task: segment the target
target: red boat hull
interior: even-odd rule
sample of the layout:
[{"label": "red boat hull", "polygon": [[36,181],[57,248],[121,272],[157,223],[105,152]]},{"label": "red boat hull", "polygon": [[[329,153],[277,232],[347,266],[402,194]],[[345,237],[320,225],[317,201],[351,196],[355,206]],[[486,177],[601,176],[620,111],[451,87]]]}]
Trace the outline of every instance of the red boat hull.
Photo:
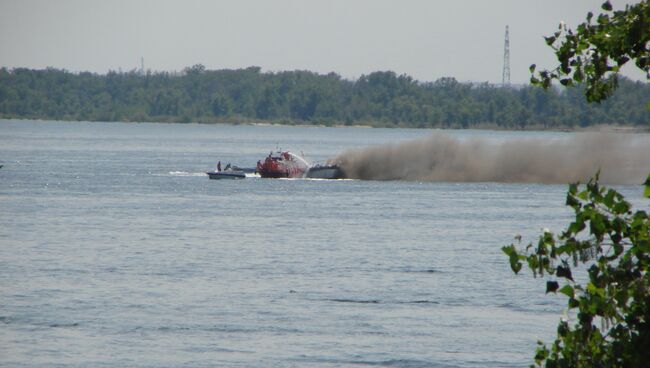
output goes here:
[{"label": "red boat hull", "polygon": [[287,171],[277,170],[272,170],[274,169],[269,170],[263,169],[259,169],[258,172],[262,178],[288,178],[292,177]]},{"label": "red boat hull", "polygon": [[279,152],[275,154],[271,154],[265,158],[264,162],[258,162],[257,167],[258,172],[262,178],[299,178],[303,177],[308,169],[308,164],[301,157],[294,155],[289,152]]}]

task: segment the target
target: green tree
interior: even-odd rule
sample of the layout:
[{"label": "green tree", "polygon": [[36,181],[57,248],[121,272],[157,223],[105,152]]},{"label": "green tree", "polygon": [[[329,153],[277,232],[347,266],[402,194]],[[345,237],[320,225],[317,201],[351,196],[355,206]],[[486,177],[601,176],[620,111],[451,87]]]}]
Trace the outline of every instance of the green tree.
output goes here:
[{"label": "green tree", "polygon": [[[584,188],[575,183],[570,185],[566,202],[575,212],[575,219],[557,236],[549,231],[544,232],[535,246],[531,243],[523,250],[515,244],[503,247],[503,251],[509,258],[513,272],[518,273],[526,264],[535,277],[548,277],[546,292],[559,293],[567,296],[569,316],[575,316],[575,324],[564,318],[558,325],[556,339],[550,347],[540,342],[534,359],[538,366],[559,367],[647,367],[650,360],[650,225],[650,217],[644,210],[632,211],[632,206],[615,190],[600,186],[597,174]],[[580,263],[587,264],[588,280],[585,285],[575,281],[572,270]],[[650,198],[650,174],[645,183],[645,196]]]},{"label": "green tree", "polygon": [[[609,0],[602,4],[602,8],[605,12],[595,17],[593,13],[589,12],[584,23],[578,25],[575,31],[568,28],[563,22],[559,26],[559,30],[549,37],[545,37],[546,43],[555,50],[559,65],[553,70],[544,70],[531,77],[531,83],[548,88],[553,80],[559,80],[564,86],[586,83],[586,99],[591,102],[599,102],[608,98],[618,86],[617,74],[622,66],[631,61],[650,78],[650,0],[643,0],[633,5],[627,5],[624,10],[614,11]],[[531,73],[535,72],[536,64],[530,66]]]},{"label": "green tree", "polygon": [[229,96],[220,94],[215,94],[212,99],[211,108],[214,116],[227,116],[231,113],[232,109],[232,102]]},{"label": "green tree", "polygon": [[322,75],[308,71],[262,72],[259,67],[234,70],[208,70],[198,64],[179,73],[151,72],[144,75],[135,71],[123,72],[112,71],[104,75],[85,72],[75,73],[57,69],[33,70],[22,68],[0,69],[0,118],[30,118],[71,120],[178,121],[181,117],[200,122],[234,121],[253,119],[288,122],[297,121],[308,124],[366,124],[378,126],[445,127],[473,127],[484,122],[510,128],[527,128],[531,125],[549,124],[554,126],[604,124],[646,125],[650,119],[650,111],[643,106],[650,98],[650,84],[620,78],[618,92],[602,105],[587,104],[582,95],[583,87],[545,91],[535,88],[509,89],[496,87],[487,83],[475,84],[459,82],[452,78],[442,78],[434,82],[419,82],[408,76],[388,71],[371,73],[354,81],[346,80],[333,73]]}]

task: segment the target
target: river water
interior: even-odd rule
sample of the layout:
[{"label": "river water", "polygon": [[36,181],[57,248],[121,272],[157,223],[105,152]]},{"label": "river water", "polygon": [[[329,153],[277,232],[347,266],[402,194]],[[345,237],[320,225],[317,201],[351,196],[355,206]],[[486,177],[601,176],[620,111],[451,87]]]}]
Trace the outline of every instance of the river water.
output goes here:
[{"label": "river water", "polygon": [[[0,120],[0,257],[0,366],[25,367],[522,367],[531,363],[537,339],[551,341],[565,302],[560,296],[544,295],[544,281],[527,274],[513,275],[501,250],[517,233],[532,242],[543,226],[558,231],[572,215],[564,205],[566,185],[337,180],[282,180],[251,178],[240,181],[209,180],[204,172],[213,169],[218,160],[249,167],[277,147],[303,153],[310,161],[323,161],[347,149],[425,137],[432,131],[408,129],[323,128],[174,124],[82,123]],[[454,137],[478,136],[497,139],[556,136],[570,133],[464,131],[447,132]],[[632,200],[640,198],[639,187],[619,187]]]}]

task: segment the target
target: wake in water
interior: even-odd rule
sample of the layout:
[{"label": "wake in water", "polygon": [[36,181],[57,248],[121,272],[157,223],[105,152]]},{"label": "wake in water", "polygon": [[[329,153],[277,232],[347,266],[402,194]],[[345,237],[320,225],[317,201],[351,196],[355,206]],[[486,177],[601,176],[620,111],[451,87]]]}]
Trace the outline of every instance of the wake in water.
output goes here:
[{"label": "wake in water", "polygon": [[441,133],[437,133],[427,138],[395,144],[389,144],[347,151],[332,160],[341,166],[349,178],[369,180],[402,180],[425,181],[466,182],[566,183],[578,181],[585,182],[599,170],[601,182],[611,184],[641,184],[650,172],[650,140],[647,136],[639,137],[629,134],[595,133],[576,134],[566,138],[513,138],[502,141],[495,141],[482,138],[457,139]]},{"label": "wake in water", "polygon": [[171,171],[167,174],[169,175],[174,176],[188,177],[201,176],[205,176],[208,175],[204,172],[194,172],[176,171]]}]

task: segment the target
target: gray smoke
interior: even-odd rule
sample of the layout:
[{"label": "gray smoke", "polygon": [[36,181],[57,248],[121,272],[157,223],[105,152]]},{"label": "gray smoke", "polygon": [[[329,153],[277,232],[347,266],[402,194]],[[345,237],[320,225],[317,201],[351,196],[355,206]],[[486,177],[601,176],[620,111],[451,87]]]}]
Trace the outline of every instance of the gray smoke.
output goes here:
[{"label": "gray smoke", "polygon": [[464,182],[568,183],[578,181],[585,182],[599,170],[601,182],[611,184],[641,184],[650,172],[650,136],[644,135],[602,133],[575,133],[563,138],[513,138],[495,141],[484,138],[454,138],[442,133],[437,133],[427,138],[395,144],[389,144],[347,151],[332,160],[340,165],[348,177],[369,180],[396,180]]}]

